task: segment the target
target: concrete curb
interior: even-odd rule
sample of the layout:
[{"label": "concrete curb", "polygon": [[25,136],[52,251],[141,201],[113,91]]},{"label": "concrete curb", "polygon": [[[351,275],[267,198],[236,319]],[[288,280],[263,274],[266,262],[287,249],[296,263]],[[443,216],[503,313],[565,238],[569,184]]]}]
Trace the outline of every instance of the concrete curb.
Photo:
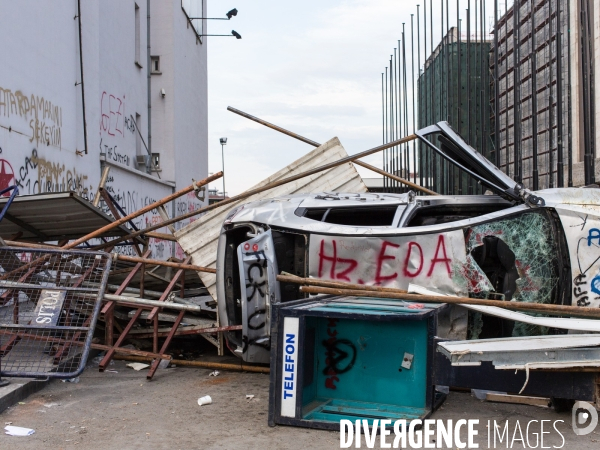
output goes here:
[{"label": "concrete curb", "polygon": [[0,387],[0,413],[9,407],[25,399],[30,395],[44,388],[49,382],[49,380],[38,380],[23,378],[12,378],[2,377],[6,380],[11,382],[8,386]]}]

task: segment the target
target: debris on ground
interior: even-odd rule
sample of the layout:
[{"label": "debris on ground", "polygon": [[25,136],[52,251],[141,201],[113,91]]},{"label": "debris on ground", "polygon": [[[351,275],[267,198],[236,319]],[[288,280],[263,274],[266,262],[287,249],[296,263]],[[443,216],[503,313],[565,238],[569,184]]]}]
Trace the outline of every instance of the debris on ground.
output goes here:
[{"label": "debris on ground", "polygon": [[5,426],[5,434],[13,436],[27,436],[31,435],[35,433],[35,430],[27,428],[9,425]]},{"label": "debris on ground", "polygon": [[137,363],[136,362],[132,363],[126,364],[126,366],[131,368],[135,370],[135,371],[139,371],[147,368],[151,366],[149,364],[141,363]]},{"label": "debris on ground", "polygon": [[73,377],[75,378],[64,379],[60,380],[64,383],[64,382],[75,383],[79,383],[80,379],[79,377]]},{"label": "debris on ground", "polygon": [[208,395],[201,397],[198,400],[198,405],[203,406],[203,405],[207,405],[212,403],[212,398]]}]

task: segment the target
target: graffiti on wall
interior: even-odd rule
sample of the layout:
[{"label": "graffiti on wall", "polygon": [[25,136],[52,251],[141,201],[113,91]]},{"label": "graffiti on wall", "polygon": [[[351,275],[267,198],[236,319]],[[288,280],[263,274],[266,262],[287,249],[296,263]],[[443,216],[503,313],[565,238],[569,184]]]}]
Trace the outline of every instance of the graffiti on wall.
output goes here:
[{"label": "graffiti on wall", "polygon": [[125,122],[125,94],[121,97],[103,91],[101,95],[101,109],[100,132],[101,135],[105,133],[111,136],[124,136]]},{"label": "graffiti on wall", "polygon": [[110,146],[104,143],[102,137],[100,140],[100,145],[99,145],[101,153],[104,153],[109,161],[113,161],[124,165],[129,166],[131,160],[130,156],[126,154],[121,152],[117,145]]},{"label": "graffiti on wall", "polygon": [[[136,183],[131,189],[127,189],[127,185],[132,183],[123,183],[120,175],[116,175],[111,172],[105,186],[106,190],[126,213],[130,213],[152,204],[169,192],[156,193],[156,195],[149,194],[144,192],[145,190]],[[172,256],[172,242],[162,240],[154,238],[149,238],[149,247],[152,251],[152,257],[159,259],[166,259]],[[133,225],[138,229],[142,229],[159,223],[163,220],[157,210],[153,210],[143,215],[132,220]],[[124,246],[117,249],[118,253],[135,255],[134,249],[129,246]],[[102,202],[104,212],[111,215],[109,208]],[[158,232],[168,233],[167,229],[159,229]]]},{"label": "graffiti on wall", "polygon": [[6,159],[0,159],[0,190],[15,183],[19,188],[21,195],[26,195],[55,192],[73,191],[85,198],[93,198],[93,191],[87,176],[75,167],[70,167],[63,163],[55,162],[39,155],[38,150],[34,148],[30,153],[21,159],[15,158],[10,161]]},{"label": "graffiti on wall", "polygon": [[[43,145],[53,146],[61,148],[62,144],[61,132],[63,123],[62,107],[55,104],[50,100],[46,99],[42,96],[31,94],[27,94],[20,90],[12,91],[11,89],[0,87],[0,117],[9,118],[17,118],[26,122],[29,129],[31,143],[35,143],[36,146]],[[26,133],[25,129],[20,129],[19,132]]]},{"label": "graffiti on wall", "polygon": [[[180,216],[197,210],[204,206],[204,205],[196,196],[194,192],[190,192],[175,201],[175,216]],[[197,220],[197,217],[191,217],[191,218],[183,220],[174,224],[176,230],[178,230]],[[185,253],[179,244],[176,244],[175,249],[175,257],[181,259],[185,258]]]},{"label": "graffiti on wall", "polygon": [[328,389],[337,389],[336,383],[341,382],[338,376],[351,370],[355,364],[357,353],[355,345],[348,339],[340,339],[338,336],[338,330],[336,329],[339,319],[327,318],[328,323],[326,331],[328,338],[323,340],[322,344],[325,350],[325,366],[322,373],[326,376],[324,386]]},{"label": "graffiti on wall", "polygon": [[[4,159],[0,159],[0,190],[6,189],[14,184],[14,171],[11,165],[8,161]],[[7,192],[2,196],[9,196],[11,192]]]},{"label": "graffiti on wall", "polygon": [[[18,90],[0,87],[0,123],[3,127],[2,132],[11,137],[3,145],[4,149],[0,149],[0,189],[17,184],[21,195],[71,191],[91,201],[95,195],[100,174],[99,164],[82,164],[83,159],[70,152],[58,152],[47,147],[52,146],[62,149],[63,125],[63,108],[55,103],[50,98]],[[105,154],[107,161],[131,167],[136,152],[135,139],[122,139],[137,134],[134,117],[126,114],[125,95],[116,95],[104,91],[101,95],[99,142],[100,152]],[[130,212],[150,204],[165,195],[172,193],[170,188],[141,182],[137,176],[126,175],[117,182],[107,184],[107,189],[125,211]],[[150,243],[154,258],[169,258],[173,253],[173,243],[151,238]],[[135,226],[140,229],[160,222],[161,218],[157,211],[153,211],[137,219]],[[131,247],[123,246],[118,249],[123,252],[134,251]],[[74,142],[66,145],[71,151],[75,150]],[[106,206],[103,211],[111,214]],[[68,123],[69,114],[65,114]]]},{"label": "graffiti on wall", "polygon": [[126,166],[130,166],[132,162],[132,156],[137,150],[130,145],[126,152],[127,146],[122,144],[122,140],[118,139],[124,137],[128,134],[135,134],[136,130],[134,117],[125,113],[125,95],[121,96],[117,96],[104,91],[101,93],[100,108],[100,152],[106,155],[107,160],[121,164]]}]

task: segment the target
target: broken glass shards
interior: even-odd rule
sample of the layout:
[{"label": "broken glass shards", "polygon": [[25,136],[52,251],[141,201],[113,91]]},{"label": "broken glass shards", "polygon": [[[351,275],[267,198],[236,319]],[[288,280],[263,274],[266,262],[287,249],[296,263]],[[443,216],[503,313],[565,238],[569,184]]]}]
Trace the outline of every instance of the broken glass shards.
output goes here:
[{"label": "broken glass shards", "polygon": [[[470,229],[467,238],[467,262],[472,264],[467,273],[478,274],[470,279],[477,281],[470,291],[477,295],[477,289],[483,292],[490,286],[477,280],[481,278],[479,271],[483,271],[494,292],[503,294],[507,300],[536,303],[551,303],[553,290],[557,284],[556,260],[558,256],[557,246],[550,221],[545,214],[536,212],[527,212],[514,217],[476,226]],[[513,336],[547,334],[547,329],[531,325],[516,323],[513,332]]]}]

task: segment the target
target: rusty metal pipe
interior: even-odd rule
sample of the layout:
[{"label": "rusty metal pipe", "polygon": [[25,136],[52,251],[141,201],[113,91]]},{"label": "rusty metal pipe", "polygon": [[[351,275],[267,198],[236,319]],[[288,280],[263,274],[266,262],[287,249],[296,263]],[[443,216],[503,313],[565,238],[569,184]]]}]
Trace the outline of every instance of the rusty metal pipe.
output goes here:
[{"label": "rusty metal pipe", "polygon": [[[277,131],[313,146],[319,147],[321,144],[273,124],[251,115],[232,107],[228,107],[227,110],[266,126]],[[416,189],[429,195],[440,195],[435,192],[425,188],[385,171],[363,162],[355,160],[354,163],[387,177]]]},{"label": "rusty metal pipe", "polygon": [[7,245],[15,247],[31,248],[38,249],[50,249],[55,250],[59,248],[59,247],[55,245],[45,244],[39,244],[17,241],[6,240],[4,241]]},{"label": "rusty metal pipe", "polygon": [[[236,331],[242,329],[242,325],[234,325],[232,326],[225,326],[219,327],[205,328],[185,327],[179,327],[175,332],[174,336],[186,336],[202,334],[210,334],[227,331]],[[148,339],[154,337],[154,332],[138,333],[134,333],[132,329],[132,332],[130,332],[130,336],[140,339]],[[171,326],[168,331],[160,331],[160,330],[156,333],[158,337],[166,337],[170,332],[172,328]]]},{"label": "rusty metal pipe", "polygon": [[160,260],[129,256],[113,253],[113,256],[117,259],[123,261],[139,263],[143,263],[151,265],[157,265],[187,270],[193,270],[201,272],[216,273],[216,269],[209,268],[190,264],[179,263],[170,261],[164,261]]},{"label": "rusty metal pipe", "polygon": [[[101,235],[107,231],[117,227],[135,218],[188,193],[199,187],[206,185],[215,180],[223,176],[223,172],[219,172],[178,191],[138,210],[123,217],[74,241],[69,243],[62,247],[64,249],[71,249],[84,242]],[[162,228],[163,225],[154,229]]]},{"label": "rusty metal pipe", "polygon": [[[254,366],[250,366],[242,363],[238,364],[230,363],[222,363],[199,361],[175,360],[171,360],[171,364],[184,367],[215,369],[236,371],[240,371],[269,374],[271,369],[268,367]],[[128,356],[116,355],[114,359],[121,360],[141,362],[151,362],[153,358],[144,357]]]},{"label": "rusty metal pipe", "polygon": [[169,234],[156,232],[149,232],[145,234],[147,237],[176,242],[176,240],[174,236]]},{"label": "rusty metal pipe", "polygon": [[[132,355],[140,357],[158,358],[166,360],[172,360],[172,356],[167,354],[161,354],[149,352],[138,350],[124,348],[113,348],[114,350],[117,354]],[[92,348],[106,351],[112,349],[113,347],[107,345],[97,344],[91,344]]]},{"label": "rusty metal pipe", "polygon": [[313,294],[321,294],[386,298],[418,302],[442,303],[487,306],[494,306],[510,310],[534,312],[552,315],[563,316],[567,315],[571,316],[600,318],[600,311],[598,308],[583,307],[577,307],[562,305],[554,305],[506,301],[477,299],[461,297],[445,296],[438,296],[415,294],[409,294],[404,291],[390,288],[384,288],[380,291],[373,291],[365,289],[350,289],[332,288],[313,286],[301,286],[300,291],[304,293]]},{"label": "rusty metal pipe", "polygon": [[[0,335],[19,336],[17,337],[40,341],[51,342],[59,344],[67,344],[81,347],[85,345],[85,341],[67,340],[58,338],[26,333],[17,331],[15,332],[7,330],[0,330]],[[118,353],[143,357],[157,358],[171,360],[173,356],[166,354],[160,354],[125,348],[115,348],[114,351]],[[104,351],[114,348],[107,345],[92,343],[91,348]]]},{"label": "rusty metal pipe", "polygon": [[227,110],[246,118],[282,133],[289,136],[313,146],[318,147],[322,144],[320,144],[283,128],[268,122],[244,112],[230,106],[228,106]]},{"label": "rusty metal pipe", "polygon": [[407,180],[392,174],[369,164],[365,163],[361,161],[353,161],[353,163],[359,165],[377,173],[406,185],[412,188],[420,191],[426,194],[431,195],[440,195],[433,191],[426,188],[420,186]]},{"label": "rusty metal pipe", "polygon": [[[181,311],[202,312],[202,308],[196,305],[192,305],[170,302],[161,302],[157,300],[153,300],[141,298],[131,297],[121,295],[109,294],[105,293],[103,297],[104,301],[113,301],[118,304],[124,303],[125,304],[138,306],[139,305],[151,307],[157,307]],[[95,296],[90,293],[90,297]]]},{"label": "rusty metal pipe", "polygon": [[264,186],[250,190],[238,195],[204,207],[177,217],[129,234],[125,236],[114,239],[107,243],[94,247],[95,251],[101,249],[125,240],[133,238],[146,233],[194,216],[201,214],[216,208],[223,207],[234,202],[241,200],[253,195],[288,183],[338,166],[342,164],[347,163],[398,145],[417,139],[416,135],[412,134],[403,138],[381,145],[321,166],[284,179],[272,182]]},{"label": "rusty metal pipe", "polygon": [[[285,273],[277,276],[277,281],[282,282],[299,284],[311,286],[346,289],[367,290],[377,292],[385,292],[387,288],[380,286],[376,286],[356,284],[337,282],[318,279],[297,277],[299,276],[288,275]],[[392,292],[407,293],[407,290],[396,289]]]}]

